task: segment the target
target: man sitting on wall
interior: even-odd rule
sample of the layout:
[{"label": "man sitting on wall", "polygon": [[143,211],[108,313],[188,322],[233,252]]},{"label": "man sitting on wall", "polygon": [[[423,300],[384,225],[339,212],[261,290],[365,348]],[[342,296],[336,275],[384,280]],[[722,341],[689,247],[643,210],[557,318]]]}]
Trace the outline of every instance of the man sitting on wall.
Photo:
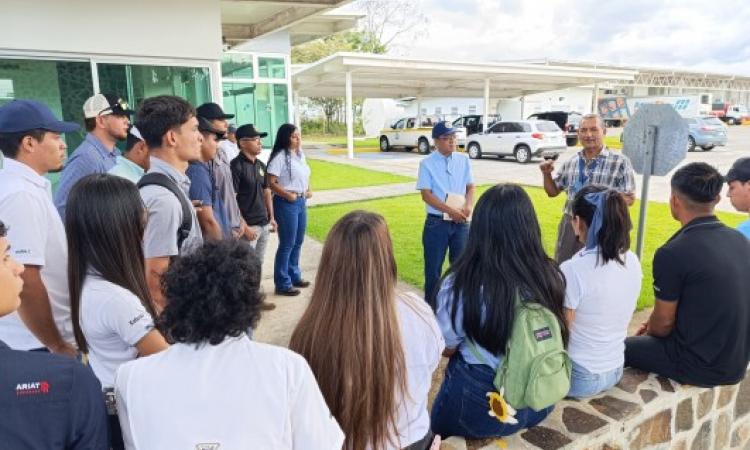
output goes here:
[{"label": "man sitting on wall", "polygon": [[683,227],[655,252],[653,264],[655,303],[651,316],[641,327],[636,336],[626,339],[625,365],[656,373],[683,383],[706,387],[737,383],[743,379],[747,369],[750,350],[750,242],[739,232],[721,223],[714,214],[714,207],[718,203],[724,179],[716,169],[705,163],[691,163],[678,170],[672,177],[670,207],[673,216]]}]

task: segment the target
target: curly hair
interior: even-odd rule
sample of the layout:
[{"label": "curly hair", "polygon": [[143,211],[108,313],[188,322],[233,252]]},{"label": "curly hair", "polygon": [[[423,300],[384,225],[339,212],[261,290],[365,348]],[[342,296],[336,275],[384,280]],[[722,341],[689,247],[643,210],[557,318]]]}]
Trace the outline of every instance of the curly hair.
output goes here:
[{"label": "curly hair", "polygon": [[174,259],[162,278],[162,288],[168,304],[157,321],[169,343],[219,344],[227,337],[236,337],[255,326],[260,317],[260,309],[264,296],[260,289],[261,262],[248,243],[235,240],[207,242],[193,253]]}]

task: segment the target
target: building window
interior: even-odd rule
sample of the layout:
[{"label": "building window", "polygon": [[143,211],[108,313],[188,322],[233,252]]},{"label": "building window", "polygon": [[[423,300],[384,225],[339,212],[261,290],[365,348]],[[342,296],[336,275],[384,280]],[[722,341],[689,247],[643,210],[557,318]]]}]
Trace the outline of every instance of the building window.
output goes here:
[{"label": "building window", "polygon": [[146,98],[161,95],[175,95],[183,98],[195,106],[211,101],[210,80],[208,68],[161,66],[112,64],[101,63],[97,65],[98,70],[100,91],[113,93],[127,99],[132,106],[137,107]]},{"label": "building window", "polygon": [[422,107],[424,108],[421,108],[421,113],[422,115],[426,115],[428,111],[426,107]]},{"label": "building window", "polygon": [[254,77],[253,59],[252,54],[238,53],[225,53],[221,65],[222,77],[227,78],[236,78],[253,79]]},{"label": "building window", "polygon": [[435,114],[438,115],[442,114],[442,108],[440,106],[436,106],[438,107],[435,107]]},{"label": "building window", "polygon": [[457,106],[453,106],[452,108],[451,106],[451,115],[456,116],[459,114],[459,108]]},{"label": "building window", "polygon": [[260,78],[286,79],[285,68],[285,60],[282,58],[258,57],[258,70]]},{"label": "building window", "polygon": [[238,125],[253,124],[257,129],[268,133],[267,137],[262,139],[264,146],[271,146],[277,129],[283,124],[289,121],[288,114],[288,90],[286,84],[253,83],[237,81],[224,81],[223,86],[223,101],[224,109],[227,113],[235,114],[234,122]]},{"label": "building window", "polygon": [[468,113],[471,114],[476,114],[477,112],[477,105],[469,105],[468,109]]}]

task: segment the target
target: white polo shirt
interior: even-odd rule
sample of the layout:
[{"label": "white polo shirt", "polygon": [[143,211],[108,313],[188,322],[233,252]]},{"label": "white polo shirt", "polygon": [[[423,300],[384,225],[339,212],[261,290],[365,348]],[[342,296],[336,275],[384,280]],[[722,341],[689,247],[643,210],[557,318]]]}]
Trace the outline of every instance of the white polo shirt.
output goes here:
[{"label": "white polo shirt", "polygon": [[[8,228],[8,239],[11,246],[11,256],[24,265],[40,266],[41,279],[47,290],[53,317],[64,340],[70,343],[74,343],[67,278],[67,246],[64,226],[52,200],[51,183],[28,166],[10,158],[4,158],[4,167],[0,172],[0,219]],[[29,330],[16,312],[15,312],[0,319],[0,339],[13,349],[24,350],[45,347]]]},{"label": "white polo shirt", "polygon": [[597,264],[598,247],[591,250],[583,250],[574,255],[571,259],[562,263],[560,267],[566,279],[566,289],[565,308],[575,310],[575,317],[570,328],[568,351],[571,359],[593,373],[604,373],[621,367],[624,362],[625,339],[628,325],[631,319],[640,293],[642,276],[641,265],[636,255],[630,250],[623,255],[625,266],[611,260],[605,265]]},{"label": "white polo shirt", "polygon": [[[430,420],[427,408],[427,401],[433,374],[439,363],[445,344],[440,328],[432,311],[424,300],[413,294],[399,294],[397,304],[397,309],[407,371],[407,381],[408,395],[398,401],[399,407],[397,420],[400,443],[400,447],[406,447],[424,438],[430,428]],[[398,447],[388,447],[394,450]]]},{"label": "white polo shirt", "polygon": [[126,449],[143,450],[184,449],[309,449],[332,450],[342,448],[344,436],[336,421],[331,415],[310,368],[302,357],[286,349],[254,342],[244,335],[226,339],[218,345],[201,345],[175,344],[163,352],[126,363],[119,368],[115,383],[119,415]]},{"label": "white polo shirt", "polygon": [[122,364],[136,358],[138,354],[136,344],[149,332],[154,328],[153,319],[137,297],[127,289],[110,282],[95,274],[90,274],[85,277],[81,295],[80,310],[80,321],[82,330],[89,348],[89,362],[95,374],[104,388],[113,387],[116,370]]}]

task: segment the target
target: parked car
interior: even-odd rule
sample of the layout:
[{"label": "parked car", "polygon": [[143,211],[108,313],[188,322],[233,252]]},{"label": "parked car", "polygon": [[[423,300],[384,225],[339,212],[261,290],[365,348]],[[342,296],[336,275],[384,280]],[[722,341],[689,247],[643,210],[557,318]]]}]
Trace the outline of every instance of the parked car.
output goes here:
[{"label": "parked car", "polygon": [[575,146],[578,142],[578,129],[582,118],[582,114],[576,112],[554,111],[537,113],[529,115],[528,120],[546,120],[555,122],[561,130],[565,132],[567,146]]},{"label": "parked car", "polygon": [[499,122],[491,126],[487,132],[473,134],[467,137],[467,152],[470,158],[475,159],[480,158],[485,155],[495,155],[501,158],[508,156],[514,156],[519,163],[527,163],[535,156],[551,156],[562,153],[567,149],[565,135],[554,121],[529,120],[529,121]]},{"label": "parked car", "polygon": [[[394,148],[404,148],[410,151],[415,148],[422,154],[426,154],[430,152],[432,148],[431,139],[431,132],[434,124],[438,120],[431,117],[424,117],[421,126],[416,126],[417,119],[414,117],[407,117],[399,119],[388,128],[381,130],[379,141],[379,146],[381,151],[388,151]],[[457,139],[459,143],[459,147],[463,148],[462,142],[465,142],[465,130],[459,129],[457,135]]]},{"label": "parked car", "polygon": [[715,117],[707,116],[702,117],[686,118],[684,120],[688,125],[689,129],[688,144],[688,151],[694,151],[697,146],[705,151],[709,151],[718,146],[725,146],[727,142],[727,127],[721,120]]},{"label": "parked car", "polygon": [[[465,148],[466,140],[465,142],[465,137],[469,135],[481,132],[484,128],[483,119],[483,115],[475,114],[464,115],[456,119],[452,122],[453,127],[458,129],[458,144],[460,148]],[[496,114],[489,114],[488,119],[490,126],[500,120],[501,120],[501,116]]]}]

